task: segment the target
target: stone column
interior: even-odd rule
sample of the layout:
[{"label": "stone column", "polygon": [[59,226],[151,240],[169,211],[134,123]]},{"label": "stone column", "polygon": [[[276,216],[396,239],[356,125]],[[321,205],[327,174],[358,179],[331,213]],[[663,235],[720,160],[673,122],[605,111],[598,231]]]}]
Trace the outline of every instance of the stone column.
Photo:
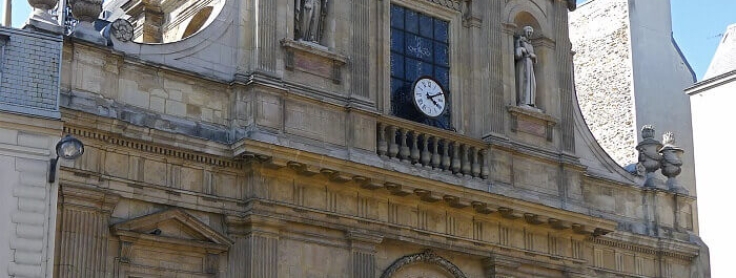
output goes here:
[{"label": "stone column", "polygon": [[261,219],[254,219],[258,216],[252,216],[245,218],[234,216],[227,216],[226,219],[228,234],[235,242],[229,251],[228,256],[228,265],[225,277],[232,278],[274,278],[278,277],[278,231],[279,227]]},{"label": "stone column", "polygon": [[375,247],[382,242],[383,236],[380,235],[354,231],[349,231],[346,236],[349,241],[351,252],[351,277],[358,278],[372,278],[376,277],[375,254],[376,252]]},{"label": "stone column", "polygon": [[68,185],[61,185],[60,194],[61,209],[60,228],[60,247],[58,251],[58,277],[62,278],[89,277],[107,277],[106,261],[109,232],[109,217],[119,200],[119,196],[114,194],[104,192],[94,188]]}]

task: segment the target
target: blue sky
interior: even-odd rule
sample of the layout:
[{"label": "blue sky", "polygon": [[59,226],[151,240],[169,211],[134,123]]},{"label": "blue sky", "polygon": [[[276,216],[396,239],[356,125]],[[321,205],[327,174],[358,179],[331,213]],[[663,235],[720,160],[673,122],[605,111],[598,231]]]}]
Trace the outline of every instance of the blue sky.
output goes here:
[{"label": "blue sky", "polygon": [[699,80],[701,80],[708,67],[725,30],[727,26],[736,22],[736,0],[671,0],[672,5],[673,30],[675,39],[694,70]]},{"label": "blue sky", "polygon": [[[708,67],[722,35],[728,25],[736,22],[736,0],[671,0],[674,36],[682,51],[693,68],[699,80],[701,79]],[[17,27],[22,25],[30,13],[30,9],[26,0],[13,0],[13,26]],[[643,0],[647,1],[664,1],[662,0]],[[581,3],[587,0],[576,0]]]}]

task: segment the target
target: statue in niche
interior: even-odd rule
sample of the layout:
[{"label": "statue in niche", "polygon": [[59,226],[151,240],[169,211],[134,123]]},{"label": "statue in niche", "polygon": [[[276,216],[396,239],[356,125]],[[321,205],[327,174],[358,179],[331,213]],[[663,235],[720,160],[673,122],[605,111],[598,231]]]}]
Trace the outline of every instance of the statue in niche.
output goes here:
[{"label": "statue in niche", "polygon": [[328,0],[295,0],[295,39],[310,42],[319,43],[321,40],[323,32],[325,18],[327,14],[327,6]]},{"label": "statue in niche", "polygon": [[531,42],[531,37],[534,31],[531,26],[525,26],[521,35],[516,38],[514,50],[516,74],[517,100],[517,105],[524,106],[535,107],[536,87],[536,82],[534,69],[534,65],[537,61],[537,57],[533,49]]}]

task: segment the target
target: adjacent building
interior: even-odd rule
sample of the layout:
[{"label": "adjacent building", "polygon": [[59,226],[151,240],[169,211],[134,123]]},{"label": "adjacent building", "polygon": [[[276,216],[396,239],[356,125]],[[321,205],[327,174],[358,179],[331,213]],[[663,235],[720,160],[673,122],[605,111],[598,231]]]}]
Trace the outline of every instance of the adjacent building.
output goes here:
[{"label": "adjacent building", "polygon": [[686,93],[690,96],[693,114],[693,121],[695,149],[696,171],[700,185],[699,196],[710,201],[699,204],[703,230],[702,235],[707,242],[719,242],[712,247],[714,275],[726,275],[729,263],[728,256],[730,248],[735,246],[727,241],[721,241],[729,236],[719,215],[724,207],[728,206],[727,199],[722,196],[731,196],[736,193],[732,187],[727,185],[730,168],[723,158],[727,158],[734,154],[732,150],[723,146],[722,140],[728,140],[736,135],[731,129],[725,127],[724,122],[730,115],[729,111],[732,104],[736,102],[736,41],[736,24],[729,26],[723,36],[716,52],[703,80],[686,89]]},{"label": "adjacent building", "polygon": [[0,27],[0,224],[0,275],[10,277],[52,277],[54,272],[58,183],[47,181],[51,170],[50,160],[56,157],[55,145],[59,141],[63,126],[59,110],[59,93],[62,39],[61,35]]},{"label": "adjacent building", "polygon": [[[86,153],[77,160],[61,162],[57,192],[48,190],[48,225],[57,232],[44,241],[56,249],[40,261],[53,265],[40,274],[14,274],[18,277],[612,277],[709,277],[708,249],[698,239],[695,190],[688,193],[666,186],[676,181],[685,186],[695,186],[679,177],[678,148],[666,139],[664,149],[648,128],[639,149],[644,157],[639,175],[627,172],[608,156],[588,130],[575,97],[568,13],[576,8],[575,2],[557,0],[429,1],[425,0],[355,1],[282,0],[270,1],[110,1],[102,12],[101,1],[88,0],[70,5],[75,24],[61,46],[60,115],[63,131],[84,141]],[[44,30],[64,29],[45,20]]]}]

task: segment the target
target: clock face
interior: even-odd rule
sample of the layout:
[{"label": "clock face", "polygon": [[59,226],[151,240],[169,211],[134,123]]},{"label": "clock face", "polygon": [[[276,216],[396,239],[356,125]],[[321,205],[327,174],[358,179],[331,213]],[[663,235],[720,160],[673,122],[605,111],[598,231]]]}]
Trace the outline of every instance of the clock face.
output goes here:
[{"label": "clock face", "polygon": [[417,109],[425,115],[432,118],[440,116],[446,108],[446,98],[445,93],[441,86],[433,79],[428,77],[421,77],[413,84],[413,101]]}]

